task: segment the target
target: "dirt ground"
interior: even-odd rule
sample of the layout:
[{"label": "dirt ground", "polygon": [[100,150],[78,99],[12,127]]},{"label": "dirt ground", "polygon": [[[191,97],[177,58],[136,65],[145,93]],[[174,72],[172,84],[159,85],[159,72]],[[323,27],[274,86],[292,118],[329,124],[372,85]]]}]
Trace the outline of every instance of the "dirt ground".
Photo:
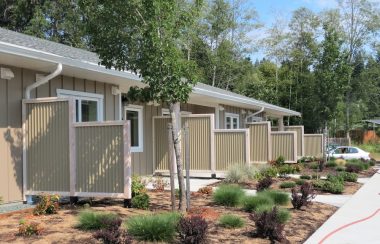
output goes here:
[{"label": "dirt ground", "polygon": [[[77,214],[83,208],[80,206],[74,206],[64,205],[57,215],[43,216],[32,216],[31,211],[15,213],[5,217],[0,215],[0,243],[6,243],[99,243],[91,237],[93,232],[87,231],[82,231],[75,228]],[[195,194],[192,197],[193,213],[199,214],[200,213],[208,220],[209,228],[208,243],[270,243],[269,240],[260,239],[251,237],[251,233],[255,230],[254,224],[249,218],[249,214],[237,208],[228,208],[214,205],[211,200],[211,196]],[[313,203],[306,211],[294,210],[288,205],[292,218],[286,225],[285,230],[285,234],[290,243],[301,243],[309,236],[337,210],[337,208],[329,205],[318,203]],[[166,211],[170,210],[170,192],[149,192],[151,199],[151,204],[150,211],[122,208],[122,201],[95,201],[90,209],[98,211],[109,211],[117,213],[124,219],[137,214],[143,214]],[[44,229],[41,236],[26,237],[16,236],[20,219],[29,219],[43,224]],[[223,228],[217,224],[217,220],[220,214],[232,213],[243,217],[246,223],[245,227],[238,229],[227,229]]]}]

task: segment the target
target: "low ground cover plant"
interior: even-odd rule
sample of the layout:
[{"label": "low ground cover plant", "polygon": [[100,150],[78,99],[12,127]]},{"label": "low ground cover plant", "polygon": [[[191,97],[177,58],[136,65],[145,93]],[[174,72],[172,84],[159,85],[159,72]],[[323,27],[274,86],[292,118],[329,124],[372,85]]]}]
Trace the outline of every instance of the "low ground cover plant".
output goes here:
[{"label": "low ground cover plant", "polygon": [[274,180],[270,177],[268,176],[258,181],[258,183],[256,185],[256,190],[258,191],[262,191],[267,189],[272,185],[273,181]]},{"label": "low ground cover plant", "polygon": [[300,179],[310,180],[311,178],[311,176],[309,175],[302,175],[301,174]]},{"label": "low ground cover plant", "polygon": [[149,195],[146,193],[143,193],[136,195],[132,198],[131,203],[133,208],[142,209],[149,209],[150,201]]},{"label": "low ground cover plant", "polygon": [[34,209],[33,212],[34,215],[55,214],[56,214],[59,208],[59,196],[57,195],[48,195],[45,194],[38,196],[38,203]]},{"label": "low ground cover plant", "polygon": [[228,185],[222,185],[219,187],[217,189],[213,194],[213,200],[216,204],[220,205],[233,207],[238,205],[245,194],[243,190],[239,186],[235,185],[230,185],[226,184]]},{"label": "low ground cover plant", "polygon": [[213,188],[210,186],[204,186],[206,187],[199,188],[198,191],[199,193],[207,195],[211,195],[213,192]]},{"label": "low ground cover plant", "polygon": [[246,196],[242,201],[242,205],[244,210],[248,212],[252,212],[256,210],[259,206],[266,205],[272,206],[274,205],[274,201],[269,196],[265,195],[259,195],[259,194],[255,196]]},{"label": "low ground cover plant", "polygon": [[277,205],[286,205],[288,204],[290,200],[289,195],[285,192],[278,191],[274,190],[268,190],[261,192],[256,195],[258,196],[262,196],[267,197],[273,200],[274,204]]},{"label": "low ground cover plant", "polygon": [[294,182],[298,185],[302,185],[306,182],[308,182],[306,180],[302,179],[298,179]]},{"label": "low ground cover plant", "polygon": [[147,215],[141,215],[132,217],[127,220],[125,224],[126,226],[127,232],[138,240],[142,241],[163,242],[169,242],[173,240],[176,234],[177,226],[180,219],[180,214],[176,213],[161,213],[163,214]]},{"label": "low ground cover plant", "polygon": [[341,172],[337,174],[337,176],[342,178],[344,181],[349,182],[357,182],[358,176],[356,173],[345,172]]},{"label": "low ground cover plant", "polygon": [[280,188],[292,188],[296,186],[296,183],[292,181],[286,181],[288,182],[283,182],[280,184]]},{"label": "low ground cover plant", "polygon": [[313,162],[306,165],[311,169],[319,169],[319,164],[317,162]]},{"label": "low ground cover plant", "polygon": [[156,176],[155,178],[151,179],[152,184],[153,188],[153,191],[160,192],[162,192],[166,189],[164,188],[169,186],[169,183],[164,178],[160,176]]},{"label": "low ground cover plant", "polygon": [[93,237],[98,240],[101,240],[103,243],[108,244],[128,244],[132,243],[132,239],[125,230],[124,230],[120,228],[122,221],[120,218],[111,218],[109,219],[104,219],[104,228],[99,230],[98,231],[94,233]]},{"label": "low ground cover plant", "polygon": [[41,224],[33,221],[31,222],[24,220],[20,220],[18,231],[18,235],[23,236],[41,235],[43,231],[43,228]]},{"label": "low ground cover plant", "polygon": [[219,222],[220,225],[225,228],[240,228],[244,226],[245,224],[244,220],[240,217],[236,215],[230,214],[225,214],[220,217]]},{"label": "low ground cover plant", "polygon": [[311,202],[315,197],[313,186],[310,183],[306,182],[303,184],[302,184],[299,191],[298,190],[297,188],[293,188],[292,190],[291,201],[292,204],[294,209],[300,209],[305,206],[309,205]]},{"label": "low ground cover plant", "polygon": [[338,172],[341,172],[346,170],[346,167],[342,166],[338,166],[334,169]]},{"label": "low ground cover plant", "polygon": [[250,219],[254,221],[256,227],[256,231],[252,234],[255,236],[263,238],[268,238],[273,242],[277,241],[281,242],[285,240],[283,233],[284,228],[284,224],[279,221],[279,211],[277,207],[274,207],[272,210],[268,211],[264,211],[261,213],[255,213],[250,215]]},{"label": "low ground cover plant", "polygon": [[331,193],[336,194],[341,194],[344,190],[344,181],[341,177],[329,175],[327,180],[317,180],[312,183],[314,187],[320,190]]},{"label": "low ground cover plant", "polygon": [[182,217],[179,221],[177,229],[179,235],[180,243],[189,244],[205,243],[206,242],[208,225],[205,219],[200,216],[192,216],[188,217]]},{"label": "low ground cover plant", "polygon": [[[291,216],[290,217],[290,212],[286,209],[277,207],[278,213],[277,218],[277,219],[280,223],[284,224],[289,220]],[[274,207],[276,207],[275,205],[260,205],[254,212],[257,214],[261,214],[266,211],[267,212],[268,212],[272,211]]]},{"label": "low ground cover plant", "polygon": [[120,219],[117,214],[108,212],[96,212],[89,210],[83,210],[85,211],[80,212],[78,217],[78,221],[77,228],[85,230],[97,230],[101,229],[108,228],[108,224],[112,223],[117,220]]},{"label": "low ground cover plant", "polygon": [[333,168],[337,166],[337,162],[336,164],[335,160],[333,161],[331,160],[329,161],[324,165],[328,168]]},{"label": "low ground cover plant", "polygon": [[367,170],[370,166],[368,162],[363,162],[362,160],[354,159],[350,159],[352,160],[348,160],[346,164],[346,171],[349,172],[358,173],[364,170]]}]

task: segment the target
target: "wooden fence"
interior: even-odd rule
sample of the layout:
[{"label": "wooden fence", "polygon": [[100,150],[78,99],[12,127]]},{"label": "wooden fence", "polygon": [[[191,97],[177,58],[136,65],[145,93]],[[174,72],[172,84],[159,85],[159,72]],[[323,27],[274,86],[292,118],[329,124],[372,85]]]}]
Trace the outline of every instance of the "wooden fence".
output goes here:
[{"label": "wooden fence", "polygon": [[24,135],[23,162],[23,195],[34,195],[44,193],[59,194],[63,196],[111,197],[131,199],[131,163],[129,129],[129,122],[119,121],[75,123],[74,101],[70,99],[46,98],[42,99],[23,100],[23,131]]}]

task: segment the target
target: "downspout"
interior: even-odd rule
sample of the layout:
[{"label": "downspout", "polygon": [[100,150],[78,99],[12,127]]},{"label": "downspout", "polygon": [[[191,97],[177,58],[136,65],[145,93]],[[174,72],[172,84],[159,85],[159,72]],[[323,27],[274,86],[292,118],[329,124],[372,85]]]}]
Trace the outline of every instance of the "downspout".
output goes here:
[{"label": "downspout", "polygon": [[248,119],[255,116],[256,115],[262,113],[264,111],[264,107],[260,107],[262,108],[258,111],[252,114],[247,116],[245,119],[245,124],[249,123],[248,122]]},{"label": "downspout", "polygon": [[58,63],[56,68],[54,72],[44,77],[40,80],[26,87],[25,92],[25,97],[26,99],[30,99],[30,96],[31,90],[36,88],[46,83],[50,80],[56,77],[61,74],[62,70],[62,64],[60,63]]}]

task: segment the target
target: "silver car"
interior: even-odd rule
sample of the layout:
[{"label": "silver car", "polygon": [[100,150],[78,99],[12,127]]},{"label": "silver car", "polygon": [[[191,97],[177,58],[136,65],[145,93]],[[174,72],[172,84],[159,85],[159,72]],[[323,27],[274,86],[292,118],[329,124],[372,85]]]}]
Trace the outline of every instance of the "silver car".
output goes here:
[{"label": "silver car", "polygon": [[370,160],[370,153],[367,152],[361,149],[356,147],[344,146],[340,146],[331,151],[327,153],[329,157],[342,158],[346,160],[353,159],[359,159]]}]

